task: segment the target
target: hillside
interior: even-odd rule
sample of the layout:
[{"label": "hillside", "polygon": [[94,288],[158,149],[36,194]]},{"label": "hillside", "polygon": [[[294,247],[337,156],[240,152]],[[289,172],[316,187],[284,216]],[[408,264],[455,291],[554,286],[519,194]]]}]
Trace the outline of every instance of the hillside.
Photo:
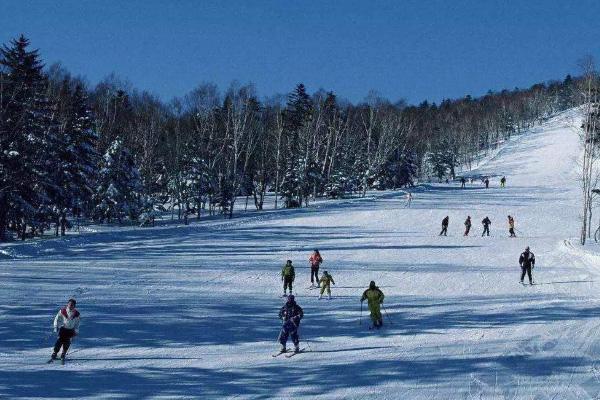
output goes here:
[{"label": "hillside", "polygon": [[[188,226],[92,233],[73,238],[15,245],[6,250],[15,258],[0,260],[0,354],[5,358],[0,376],[0,398],[230,398],[543,399],[592,399],[600,395],[600,346],[595,339],[600,325],[600,295],[595,285],[599,276],[597,260],[582,253],[569,238],[577,236],[579,195],[575,163],[579,148],[574,112],[563,113],[528,133],[508,142],[502,150],[470,174],[492,176],[490,190],[475,182],[462,189],[456,184],[427,185],[416,190],[411,208],[406,208],[404,192],[381,192],[365,199],[330,202],[309,209],[273,211],[229,221],[209,221]],[[279,270],[288,257],[295,262],[297,298],[305,313],[300,332],[305,353],[291,358],[272,358],[280,325],[276,315],[283,301]],[[55,311],[71,296],[76,296],[82,316],[81,335],[74,342],[67,365],[46,364],[52,343],[51,324]],[[318,248],[336,282],[332,300],[317,300],[317,292],[310,289],[308,259],[313,248]],[[368,316],[364,309],[360,326],[360,295],[373,279],[386,294],[383,330],[367,330]],[[534,286],[519,285],[518,256],[529,245],[537,257]],[[515,216],[518,238],[508,238],[506,216]],[[491,237],[481,237],[481,221],[486,215],[492,220]],[[447,214],[450,218],[449,237],[438,237],[441,221]],[[474,224],[470,237],[463,237],[463,220],[471,214]],[[507,188],[497,187],[501,175],[507,175]]]}]

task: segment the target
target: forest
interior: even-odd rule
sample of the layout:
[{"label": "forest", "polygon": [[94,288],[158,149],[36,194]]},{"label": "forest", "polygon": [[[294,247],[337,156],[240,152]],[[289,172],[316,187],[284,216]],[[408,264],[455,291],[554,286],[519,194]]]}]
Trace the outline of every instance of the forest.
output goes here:
[{"label": "forest", "polygon": [[479,97],[470,96],[414,105],[402,101],[392,102],[372,92],[356,104],[337,97],[334,91],[319,89],[311,93],[301,82],[285,95],[260,96],[253,85],[234,82],[224,90],[211,83],[191,84],[188,94],[167,102],[112,75],[93,85],[57,64],[46,67],[41,55],[23,35],[3,45],[0,51],[0,240],[26,239],[52,231],[57,237],[81,222],[151,225],[160,212],[187,223],[193,218],[217,214],[232,218],[236,201],[245,196],[256,210],[263,210],[267,193],[275,198],[275,207],[307,207],[314,199],[365,195],[367,191],[408,187],[426,180],[456,179],[461,170],[468,169],[484,154],[500,145],[503,141],[543,121],[552,114],[580,104],[580,77],[537,83],[528,88],[493,91]]}]

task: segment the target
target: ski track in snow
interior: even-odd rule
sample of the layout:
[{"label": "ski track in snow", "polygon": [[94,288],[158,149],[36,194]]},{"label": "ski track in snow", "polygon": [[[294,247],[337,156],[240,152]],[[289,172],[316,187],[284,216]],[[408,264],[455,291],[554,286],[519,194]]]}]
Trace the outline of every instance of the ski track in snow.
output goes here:
[{"label": "ski track in snow", "polygon": [[[146,229],[93,232],[73,238],[4,247],[0,266],[0,350],[4,361],[0,373],[0,399],[51,398],[240,398],[517,399],[592,399],[600,397],[600,344],[595,340],[600,323],[600,297],[597,292],[599,257],[570,238],[577,234],[579,196],[575,162],[579,149],[573,112],[564,113],[509,142],[471,174],[493,176],[490,190],[479,185],[428,185],[416,191],[411,208],[406,208],[403,192],[375,192],[366,199],[320,203],[313,208],[267,212],[225,221]],[[280,269],[288,257],[295,262],[297,299],[305,311],[300,334],[306,352],[290,358],[273,357],[280,325],[276,315],[282,303]],[[70,295],[77,298],[82,317],[81,334],[74,342],[66,365],[46,364],[54,338],[50,328],[55,311]],[[363,310],[361,326],[359,298],[371,279],[377,282],[386,295],[383,330],[368,331],[368,312]],[[338,285],[332,286],[333,300],[317,300],[318,290],[307,290],[310,276],[307,259],[316,246],[326,260],[320,271],[329,270]],[[527,244],[536,253],[535,286],[519,285],[518,256]],[[515,216],[518,238],[508,238],[506,216]],[[481,237],[481,221],[487,214],[492,221],[491,237]],[[443,216],[450,215],[449,237],[437,237]],[[466,215],[473,216],[472,236],[462,237]],[[497,179],[506,174],[507,189],[499,189]]]}]

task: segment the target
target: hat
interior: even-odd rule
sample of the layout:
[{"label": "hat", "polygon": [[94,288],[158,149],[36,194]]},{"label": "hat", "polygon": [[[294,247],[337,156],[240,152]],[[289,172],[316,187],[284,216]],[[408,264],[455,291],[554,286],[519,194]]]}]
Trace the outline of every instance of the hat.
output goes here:
[{"label": "hat", "polygon": [[370,289],[374,289],[376,286],[375,282],[373,281],[371,281],[369,287]]},{"label": "hat", "polygon": [[288,302],[294,302],[295,300],[295,296],[292,294],[290,294],[287,299]]}]

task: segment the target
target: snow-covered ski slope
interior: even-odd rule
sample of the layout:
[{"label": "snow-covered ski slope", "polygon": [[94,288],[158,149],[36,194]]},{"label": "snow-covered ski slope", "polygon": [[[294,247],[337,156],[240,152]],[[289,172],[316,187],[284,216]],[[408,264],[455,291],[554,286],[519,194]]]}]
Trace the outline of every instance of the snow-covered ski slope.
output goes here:
[{"label": "snow-covered ski slope", "polygon": [[[574,112],[564,113],[514,140],[473,174],[493,175],[491,189],[477,185],[431,185],[416,191],[411,209],[406,209],[403,192],[379,192],[366,199],[324,203],[316,208],[268,212],[226,221],[210,221],[189,226],[93,233],[63,240],[48,240],[5,248],[16,258],[0,261],[0,398],[119,398],[230,398],[518,399],[592,399],[600,397],[600,271],[597,260],[580,251],[571,238],[577,236],[579,193],[575,163],[579,147]],[[302,345],[308,352],[290,358],[270,356],[278,350],[278,309],[282,303],[279,270],[288,257],[296,263],[297,300],[306,313],[301,326]],[[67,365],[46,364],[53,338],[49,334],[55,309],[73,295],[82,314],[81,334],[74,342]],[[370,280],[375,280],[386,294],[384,329],[368,331],[366,311],[360,324],[360,297]],[[308,256],[314,247],[319,248],[334,279],[333,300],[317,300],[318,292],[309,290]],[[535,286],[520,286],[518,256],[528,244],[536,254]],[[487,215],[492,221],[492,237],[482,238],[480,221]],[[515,216],[518,238],[508,239],[507,214]],[[442,217],[450,215],[449,237],[438,237]],[[462,237],[465,216],[473,217],[472,237]],[[499,176],[507,174],[507,188],[499,189]]]}]

